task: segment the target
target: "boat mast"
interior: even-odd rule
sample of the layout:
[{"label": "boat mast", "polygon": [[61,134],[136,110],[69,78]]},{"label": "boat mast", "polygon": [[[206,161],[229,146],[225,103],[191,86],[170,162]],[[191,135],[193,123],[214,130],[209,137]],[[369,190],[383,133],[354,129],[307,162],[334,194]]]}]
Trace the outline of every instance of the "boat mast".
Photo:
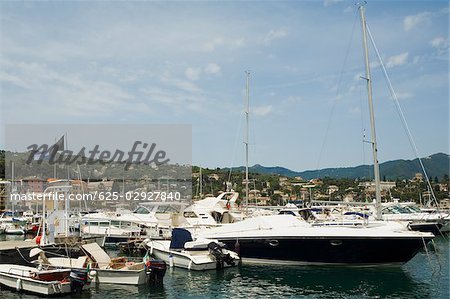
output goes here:
[{"label": "boat mast", "polygon": [[367,43],[367,28],[365,14],[364,4],[360,4],[359,7],[362,28],[363,42],[365,61],[365,71],[366,73],[364,78],[367,83],[367,89],[369,110],[370,114],[371,134],[371,140],[373,156],[374,170],[375,183],[376,197],[376,219],[379,220],[381,219],[381,199],[380,176],[379,167],[377,155],[377,146],[375,124],[374,112],[372,96],[372,89],[369,58]]},{"label": "boat mast", "polygon": [[248,213],[248,208],[249,188],[248,162],[248,156],[249,134],[249,79],[250,73],[249,71],[245,71],[246,75],[246,108],[245,112],[246,120],[246,128],[244,144],[245,144],[246,165],[245,170],[245,184],[246,188],[245,190],[246,194],[245,197],[246,213]]},{"label": "boat mast", "polygon": [[200,198],[198,199],[202,199],[203,195],[203,192],[202,194],[203,190],[202,191],[203,187],[202,185],[203,185],[202,171],[202,167],[200,167],[199,172],[199,180],[200,178],[199,185],[199,196]]},{"label": "boat mast", "polygon": [[[11,173],[12,171],[11,180],[11,193],[16,193],[16,188],[14,180],[15,180],[15,164],[13,161],[11,164]],[[14,218],[14,204],[15,196],[11,202],[12,218]]]}]

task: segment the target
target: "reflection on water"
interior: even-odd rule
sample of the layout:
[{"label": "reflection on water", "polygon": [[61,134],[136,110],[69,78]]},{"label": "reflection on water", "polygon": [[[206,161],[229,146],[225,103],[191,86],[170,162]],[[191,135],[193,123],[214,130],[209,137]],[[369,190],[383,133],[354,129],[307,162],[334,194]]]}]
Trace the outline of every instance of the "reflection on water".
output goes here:
[{"label": "reflection on water", "polygon": [[280,297],[284,296],[293,297],[313,296],[323,298],[349,297],[353,296],[358,297],[364,296],[371,297],[411,297],[413,290],[421,289],[422,295],[427,296],[427,286],[418,284],[406,273],[400,269],[352,268],[333,268],[270,266],[241,266],[243,267],[212,273],[195,273],[176,269],[167,274],[171,283],[164,286],[165,291],[151,293],[161,298],[168,297],[222,297],[245,298],[250,296],[261,297]]},{"label": "reflection on water", "polygon": [[[247,265],[221,271],[191,272],[181,269],[168,269],[163,286],[143,286],[139,287],[127,286],[102,285],[98,288],[93,288],[81,296],[85,298],[100,299],[111,298],[183,298],[214,297],[218,298],[279,297],[350,298],[421,298],[425,297],[438,298],[449,298],[449,240],[441,237],[435,239],[438,254],[430,253],[431,264],[425,252],[420,253],[404,267],[368,268],[342,267],[326,267]],[[2,290],[1,298],[35,298],[27,295],[18,295],[11,292]],[[78,295],[71,298],[80,298]]]}]

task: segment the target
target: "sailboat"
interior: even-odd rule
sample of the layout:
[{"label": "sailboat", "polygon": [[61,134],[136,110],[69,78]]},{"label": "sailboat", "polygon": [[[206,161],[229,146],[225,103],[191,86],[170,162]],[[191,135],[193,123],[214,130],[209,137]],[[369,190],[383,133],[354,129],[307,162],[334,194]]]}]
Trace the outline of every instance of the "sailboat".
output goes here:
[{"label": "sailboat", "polygon": [[[233,248],[240,253],[243,262],[294,264],[330,264],[373,265],[400,265],[407,262],[435,236],[431,233],[426,233],[408,230],[405,226],[394,222],[386,222],[378,221],[376,225],[347,227],[343,226],[315,226],[295,216],[287,214],[288,215],[259,216],[246,219],[240,222],[225,225],[200,233],[198,237],[209,239],[214,239],[226,244],[228,248]],[[375,129],[375,122],[372,99],[372,91],[367,43],[367,28],[364,5],[359,6],[363,35],[365,63],[367,88],[371,125],[371,141],[373,154],[376,189],[376,219],[381,221],[381,201],[380,180]]]},{"label": "sailboat", "polygon": [[[27,219],[19,216],[15,211],[14,204],[14,199],[11,202],[12,207],[11,208],[11,212],[4,212],[0,217],[0,230],[6,234],[21,235],[25,234],[25,228]],[[11,168],[12,173],[11,190],[13,194],[17,191],[14,179],[15,164],[12,162]]]}]

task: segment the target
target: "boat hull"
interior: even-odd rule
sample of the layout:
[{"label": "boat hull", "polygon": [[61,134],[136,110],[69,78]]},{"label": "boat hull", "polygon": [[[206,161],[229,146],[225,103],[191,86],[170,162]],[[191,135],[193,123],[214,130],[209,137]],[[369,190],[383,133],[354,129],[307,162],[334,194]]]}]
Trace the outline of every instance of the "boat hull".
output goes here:
[{"label": "boat hull", "polygon": [[4,231],[5,234],[14,235],[24,235],[25,233],[25,231],[23,229],[19,228],[6,228]]},{"label": "boat hull", "polygon": [[[211,257],[208,251],[196,251],[188,253],[185,251],[181,251],[171,250],[167,248],[170,243],[169,241],[156,241],[154,245],[150,244],[150,253],[158,259],[162,260],[168,264],[173,264],[173,266],[190,270],[198,271],[213,270],[218,268],[217,261]],[[223,263],[223,268],[235,266],[239,263],[238,257],[234,254],[236,258],[234,260],[234,265]],[[167,246],[161,246],[163,242],[167,242]]]},{"label": "boat hull", "polygon": [[[95,271],[95,275],[93,275],[92,280],[93,283],[106,284],[112,284],[135,285],[141,285],[147,283],[147,272],[144,266],[142,264],[142,268],[138,270],[118,269],[111,269],[113,268],[106,269],[92,268],[91,270]],[[49,264],[54,267],[66,269],[86,270],[86,268],[77,267],[77,259],[61,258],[48,258]]]},{"label": "boat hull", "polygon": [[148,280],[147,279],[147,274],[145,269],[137,271],[128,270],[98,269],[94,269],[98,274],[93,278],[92,282],[96,283],[105,284],[111,284],[134,285],[139,285],[146,284]]},{"label": "boat hull", "polygon": [[[54,295],[60,295],[72,293],[70,281],[59,281],[64,275],[64,273],[60,271],[55,273],[41,272],[35,272],[40,277],[37,279],[32,278],[29,273],[35,270],[34,268],[17,265],[3,265],[0,271],[0,285],[17,291],[49,296]],[[55,276],[55,280],[49,279]]]},{"label": "boat hull", "polygon": [[225,243],[227,247],[239,252],[243,262],[255,262],[293,264],[304,264],[367,265],[388,265],[403,264],[407,262],[432,239],[431,237],[417,238],[371,238],[319,237],[304,237],[240,238],[238,240],[239,246],[235,246],[237,242],[236,238],[220,238],[219,236],[218,241]]}]

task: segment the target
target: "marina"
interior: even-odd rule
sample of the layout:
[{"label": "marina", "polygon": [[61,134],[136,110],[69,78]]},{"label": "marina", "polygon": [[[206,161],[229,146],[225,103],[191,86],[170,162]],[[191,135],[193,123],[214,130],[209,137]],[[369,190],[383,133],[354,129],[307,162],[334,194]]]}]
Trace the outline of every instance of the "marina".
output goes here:
[{"label": "marina", "polygon": [[[334,298],[339,297],[358,298],[362,296],[366,298],[449,298],[449,289],[442,286],[449,286],[449,240],[438,236],[435,241],[437,252],[431,251],[429,257],[424,250],[420,252],[408,263],[402,267],[342,267],[269,265],[259,265],[253,264],[224,269],[220,271],[190,271],[179,268],[169,268],[164,278],[164,284],[156,287],[140,286],[101,285],[99,288],[91,287],[88,292],[83,294],[82,298],[123,298],[123,296],[165,298],[196,298],[200,297],[235,298],[246,298],[249,287],[256,297],[295,297],[306,298],[312,296],[318,298]],[[3,298],[11,299],[19,297],[13,291],[1,289]],[[36,297],[21,293],[20,298],[34,298]]]},{"label": "marina", "polygon": [[[60,26],[62,40],[86,25],[85,31],[104,23],[103,33],[70,44],[73,51],[58,59],[58,42],[44,59],[47,63],[14,63],[0,58],[0,66],[12,64],[0,77],[10,97],[33,97],[46,85],[53,102],[71,99],[60,112],[64,121],[55,126],[41,109],[39,116],[47,120],[21,124],[7,118],[0,133],[0,298],[150,298],[450,298],[450,190],[448,145],[442,145],[449,127],[424,132],[415,110],[412,125],[406,117],[415,108],[427,114],[427,121],[441,127],[444,86],[436,79],[426,79],[425,71],[442,74],[442,61],[448,61],[448,32],[434,23],[448,21],[449,7],[432,2],[433,11],[419,2],[408,8],[395,3],[371,5],[364,1],[349,6],[341,1],[324,1],[322,7],[308,2],[258,3],[229,3],[129,3],[130,26],[122,22],[122,17],[111,18],[125,3],[54,3],[61,16],[79,16],[87,6],[106,9],[98,18],[77,20],[77,26]],[[44,24],[47,31],[74,20],[55,20],[22,18],[19,37],[31,36],[29,21]],[[32,85],[34,78],[23,79],[11,74],[26,69],[21,76],[48,65],[55,67],[54,61],[60,61],[59,71],[41,70],[33,74],[42,83]],[[6,5],[5,23],[26,15],[19,4]],[[78,42],[106,46],[99,53],[85,54]],[[354,16],[349,43],[342,42],[351,12]],[[296,171],[280,166],[250,165],[252,161],[312,170]],[[6,56],[29,55],[17,46],[6,52]],[[218,15],[235,15],[236,22],[224,23]],[[234,151],[228,128],[237,129]],[[155,24],[166,24],[159,29],[165,38],[154,36]],[[5,44],[23,43],[8,33]],[[265,140],[256,147],[255,136],[263,131]],[[403,160],[408,142],[414,158]],[[422,106],[425,98],[441,103]],[[419,148],[436,153],[426,156],[419,154]],[[85,65],[75,74],[73,70],[81,60]],[[0,107],[7,110],[17,109],[8,102]],[[241,13],[248,11],[257,12],[254,19]],[[337,60],[344,59],[341,71],[337,73]],[[162,19],[147,17],[160,10]],[[36,8],[47,7],[47,3],[32,3]],[[316,138],[320,130],[325,132],[323,141]],[[360,132],[356,130],[355,118],[360,118]],[[392,111],[399,116],[396,124],[392,119]],[[327,124],[323,112],[331,112]],[[413,136],[411,128],[420,133],[417,139]],[[53,90],[53,83],[66,85]],[[186,16],[207,13],[192,19]],[[243,97],[243,106],[234,101]],[[236,150],[239,141],[244,150]],[[104,82],[95,80],[108,75]],[[393,51],[407,51],[394,56]],[[70,96],[76,90],[86,90]]]}]

